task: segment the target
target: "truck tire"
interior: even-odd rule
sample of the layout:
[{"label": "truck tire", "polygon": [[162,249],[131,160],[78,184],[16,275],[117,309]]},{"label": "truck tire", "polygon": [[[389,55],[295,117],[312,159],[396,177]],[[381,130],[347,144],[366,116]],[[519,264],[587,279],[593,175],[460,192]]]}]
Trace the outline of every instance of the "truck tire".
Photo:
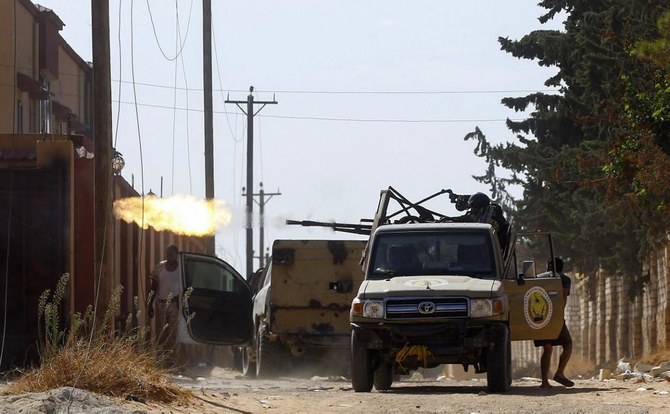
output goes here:
[{"label": "truck tire", "polygon": [[352,386],[355,392],[370,392],[372,389],[374,376],[374,372],[372,366],[372,359],[371,350],[367,349],[367,344],[359,339],[359,334],[355,329],[352,330],[351,343],[351,351],[352,355],[351,362],[351,370]]},{"label": "truck tire", "polygon": [[486,365],[487,367],[487,387],[490,392],[499,393],[505,392],[509,390],[510,386],[511,363],[510,352],[511,345],[509,339],[509,329],[504,325],[498,330],[495,342],[492,347],[488,349]]},{"label": "truck tire", "polygon": [[242,373],[245,377],[252,378],[256,376],[256,362],[251,360],[251,355],[250,355],[252,351],[251,347],[242,347],[242,353],[241,357],[242,361]]},{"label": "truck tire", "polygon": [[393,382],[393,365],[390,363],[382,361],[374,372],[374,388],[379,391],[384,391],[390,389]]},{"label": "truck tire", "polygon": [[280,373],[277,364],[280,360],[279,351],[280,344],[276,342],[270,342],[268,337],[266,327],[260,326],[256,340],[256,377],[261,378],[271,378],[276,376]]}]

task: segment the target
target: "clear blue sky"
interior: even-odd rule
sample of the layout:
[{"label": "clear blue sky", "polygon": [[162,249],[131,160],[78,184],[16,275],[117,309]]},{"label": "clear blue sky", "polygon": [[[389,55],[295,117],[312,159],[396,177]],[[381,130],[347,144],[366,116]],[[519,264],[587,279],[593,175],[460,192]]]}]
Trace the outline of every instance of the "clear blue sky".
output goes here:
[{"label": "clear blue sky", "polygon": [[[276,238],[321,238],[352,237],[326,230],[284,226],[285,218],[355,222],[373,216],[380,190],[391,185],[410,198],[417,199],[447,187],[462,193],[488,190],[470,177],[484,172],[484,162],[473,154],[474,144],[462,139],[478,125],[493,142],[515,139],[504,123],[505,117],[522,118],[500,104],[501,98],[545,89],[543,82],[556,71],[516,58],[499,50],[498,36],[516,39],[535,29],[561,28],[561,20],[542,26],[537,19],[544,11],[532,0],[422,1],[370,0],[309,1],[305,0],[217,1],[213,2],[213,28],[216,51],[213,59],[215,175],[215,194],[233,208],[234,222],[217,233],[217,253],[244,273],[244,199],[241,192],[245,183],[246,119],[235,106],[223,104],[227,95],[236,100],[245,100],[250,85],[256,87],[255,100],[271,100],[274,96],[279,103],[265,107],[255,119],[255,185],[262,181],[267,192],[282,192],[266,204],[266,247]],[[110,1],[113,111],[118,132],[113,139],[128,163],[122,175],[140,192],[159,191],[163,176],[163,195],[188,194],[204,198],[204,175],[202,71],[202,10],[200,1],[124,1]],[[45,0],[38,3],[53,9],[66,24],[61,34],[85,60],[91,61],[90,0]],[[133,70],[138,106],[134,105]],[[445,200],[445,211],[457,213]],[[142,149],[143,170],[140,161],[140,140]]]}]

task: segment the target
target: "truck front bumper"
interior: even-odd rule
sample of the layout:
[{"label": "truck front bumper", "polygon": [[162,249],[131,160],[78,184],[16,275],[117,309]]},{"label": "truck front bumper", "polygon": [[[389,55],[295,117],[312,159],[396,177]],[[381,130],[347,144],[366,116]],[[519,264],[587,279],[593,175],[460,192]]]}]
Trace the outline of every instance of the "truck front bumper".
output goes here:
[{"label": "truck front bumper", "polygon": [[503,323],[496,321],[489,321],[455,320],[438,323],[352,323],[352,329],[356,330],[358,336],[362,342],[366,343],[368,348],[381,351],[396,351],[408,345],[426,346],[435,357],[462,356],[468,354],[479,354],[481,350],[488,347],[497,340],[498,327]]}]

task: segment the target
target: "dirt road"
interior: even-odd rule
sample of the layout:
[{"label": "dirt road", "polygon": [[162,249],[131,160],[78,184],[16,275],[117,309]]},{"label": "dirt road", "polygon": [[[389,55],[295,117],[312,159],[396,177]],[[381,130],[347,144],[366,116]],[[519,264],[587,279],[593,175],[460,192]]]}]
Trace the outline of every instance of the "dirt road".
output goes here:
[{"label": "dirt road", "polygon": [[[241,377],[238,372],[227,369],[199,367],[187,370],[183,375],[174,377],[175,382],[194,390],[195,399],[187,406],[136,402],[93,396],[83,391],[61,390],[57,392],[15,396],[0,396],[0,413],[82,412],[103,414],[120,413],[204,413],[377,413],[384,414],[419,413],[512,413],[516,414],[567,413],[601,414],[612,413],[670,413],[670,382],[600,381],[593,379],[575,379],[576,387],[568,389],[558,385],[550,390],[539,389],[539,379],[523,378],[515,380],[510,392],[503,394],[488,394],[483,380],[409,379],[394,383],[391,390],[385,392],[355,393],[348,381],[342,378],[307,377],[303,378],[282,378],[275,380],[255,380]],[[59,410],[64,407],[58,402],[62,395],[76,395],[70,410]]]},{"label": "dirt road", "polygon": [[191,376],[175,377],[175,381],[196,391],[197,399],[193,407],[167,407],[135,405],[136,409],[159,413],[197,411],[205,413],[381,413],[389,414],[412,413],[497,413],[531,414],[548,413],[670,413],[670,381],[657,381],[646,383],[637,383],[630,381],[605,381],[577,379],[575,387],[568,389],[557,384],[552,390],[539,389],[539,380],[532,378],[515,379],[511,392],[503,394],[490,394],[486,392],[485,381],[475,379],[466,381],[426,379],[422,380],[406,380],[395,383],[389,392],[354,393],[348,380],[333,378],[281,378],[274,381],[244,379],[237,372],[218,368],[210,369],[202,368],[185,372]]}]

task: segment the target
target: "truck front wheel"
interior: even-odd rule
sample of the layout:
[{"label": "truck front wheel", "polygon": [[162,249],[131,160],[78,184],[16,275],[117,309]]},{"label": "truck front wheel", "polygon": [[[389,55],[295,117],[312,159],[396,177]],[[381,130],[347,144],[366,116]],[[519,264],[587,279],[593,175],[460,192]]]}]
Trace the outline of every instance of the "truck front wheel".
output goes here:
[{"label": "truck front wheel", "polygon": [[271,342],[269,338],[265,327],[261,326],[259,329],[256,340],[256,376],[259,378],[271,378],[277,376],[280,372],[278,365],[281,359],[280,352],[282,345],[276,342]]},{"label": "truck front wheel", "polygon": [[351,351],[352,353],[351,364],[352,386],[355,392],[370,392],[373,386],[374,372],[372,364],[372,351],[367,348],[367,344],[361,340],[359,333],[355,329],[352,331],[351,342]]},{"label": "truck front wheel", "polygon": [[382,361],[374,372],[374,386],[376,390],[380,391],[389,390],[393,382],[393,365],[388,362]]},{"label": "truck front wheel", "polygon": [[487,384],[489,391],[497,393],[508,391],[510,387],[511,371],[511,356],[510,349],[511,345],[509,339],[509,331],[507,326],[502,325],[498,331],[494,343],[487,351]]}]

